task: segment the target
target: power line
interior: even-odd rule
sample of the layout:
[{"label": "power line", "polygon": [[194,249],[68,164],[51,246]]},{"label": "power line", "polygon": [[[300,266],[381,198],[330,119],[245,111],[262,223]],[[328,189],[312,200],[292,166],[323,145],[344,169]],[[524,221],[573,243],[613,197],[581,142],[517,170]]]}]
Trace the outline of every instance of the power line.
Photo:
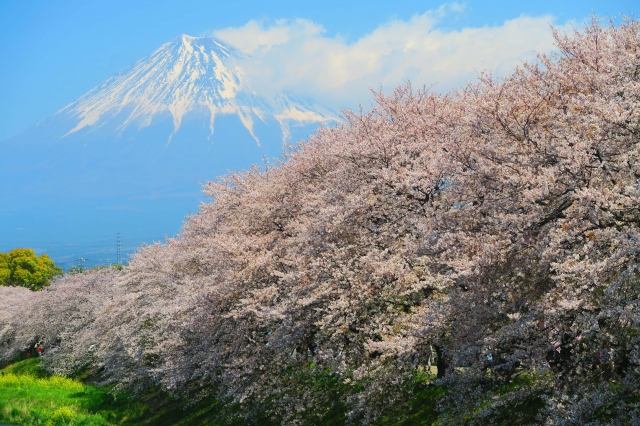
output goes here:
[{"label": "power line", "polygon": [[120,235],[120,233],[118,233],[117,236],[117,264],[121,265],[121,251],[122,239]]}]

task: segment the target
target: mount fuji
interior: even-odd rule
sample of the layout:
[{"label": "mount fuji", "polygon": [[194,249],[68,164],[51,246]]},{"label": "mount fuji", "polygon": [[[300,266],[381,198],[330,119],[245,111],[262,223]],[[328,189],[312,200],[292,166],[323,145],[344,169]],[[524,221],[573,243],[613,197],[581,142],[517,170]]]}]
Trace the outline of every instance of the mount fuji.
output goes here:
[{"label": "mount fuji", "polygon": [[259,143],[259,139],[253,128],[257,121],[267,124],[271,118],[277,121],[285,139],[290,136],[290,126],[311,123],[325,123],[334,119],[333,113],[317,104],[310,104],[290,94],[282,93],[270,99],[242,89],[243,69],[226,63],[241,58],[238,54],[213,39],[183,35],[163,45],[149,56],[139,61],[130,69],[106,81],[57,113],[55,118],[77,123],[65,136],[87,129],[91,131],[104,126],[111,132],[120,132],[131,126],[142,128],[149,126],[156,118],[170,115],[174,126],[167,143],[180,128],[184,117],[190,113],[205,111],[209,117],[208,124],[209,136],[213,135],[216,114],[236,115],[254,140]]},{"label": "mount fuji", "polygon": [[339,121],[334,111],[308,99],[303,99],[289,92],[266,96],[249,89],[237,60],[249,59],[214,39],[181,35],[93,89],[36,126],[0,144],[0,252],[24,245],[48,253],[60,262],[80,257],[89,259],[97,264],[115,261],[115,235],[121,233],[129,252],[143,242],[149,243],[177,232],[185,215],[196,211],[201,197],[199,184],[232,170],[244,169],[280,155],[284,142],[303,140],[320,125],[331,126]]}]

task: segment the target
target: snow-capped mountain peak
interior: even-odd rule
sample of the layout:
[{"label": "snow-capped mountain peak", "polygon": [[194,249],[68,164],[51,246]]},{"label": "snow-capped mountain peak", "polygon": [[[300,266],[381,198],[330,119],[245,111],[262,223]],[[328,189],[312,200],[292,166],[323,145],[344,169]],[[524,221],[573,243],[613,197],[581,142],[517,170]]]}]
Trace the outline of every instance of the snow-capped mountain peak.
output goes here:
[{"label": "snow-capped mountain peak", "polygon": [[236,114],[244,126],[259,144],[259,140],[254,131],[255,120],[265,121],[269,116],[275,118],[281,127],[283,138],[287,138],[291,123],[309,124],[336,121],[336,116],[329,109],[307,102],[285,92],[271,99],[255,93],[243,90],[243,71],[235,62],[243,57],[232,49],[213,39],[182,34],[137,62],[130,68],[111,78],[61,110],[57,114],[73,118],[75,126],[68,131],[65,136],[84,130],[91,131],[115,120],[116,131],[121,131],[130,126],[142,128],[150,125],[154,119],[168,113],[173,119],[173,130],[168,140],[180,129],[183,119],[189,112],[204,111],[208,112],[210,136],[214,133],[215,116],[221,114]]}]

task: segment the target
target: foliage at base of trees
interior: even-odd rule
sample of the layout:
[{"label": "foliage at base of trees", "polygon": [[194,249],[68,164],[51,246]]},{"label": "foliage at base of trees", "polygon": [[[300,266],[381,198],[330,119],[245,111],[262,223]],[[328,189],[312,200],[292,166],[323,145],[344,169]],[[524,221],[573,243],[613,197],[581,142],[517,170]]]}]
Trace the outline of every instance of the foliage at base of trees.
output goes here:
[{"label": "foliage at base of trees", "polygon": [[73,266],[66,271],[66,274],[72,275],[85,272],[85,271],[106,269],[108,268],[112,268],[116,270],[122,270],[125,266],[121,264],[111,264],[108,266],[103,265],[90,268],[88,269],[80,265],[77,265]]},{"label": "foliage at base of trees", "polygon": [[48,255],[44,254],[38,257],[33,250],[25,248],[19,248],[13,250],[8,253],[0,253],[0,285],[9,286],[18,286],[27,288],[35,291],[49,285],[54,276],[63,274],[63,269],[55,265]]},{"label": "foliage at base of trees", "polygon": [[[640,423],[640,206],[640,24],[632,19],[608,27],[596,20],[572,35],[555,33],[560,54],[540,57],[502,80],[485,75],[462,90],[440,95],[403,86],[388,95],[376,94],[377,106],[368,112],[344,111],[345,124],[319,132],[289,151],[281,164],[230,175],[204,187],[213,200],[189,219],[177,239],[141,248],[123,271],[101,270],[66,276],[40,293],[0,287],[0,358],[10,357],[41,339],[45,344],[44,367],[61,375],[89,369],[98,382],[137,392],[156,386],[195,402],[211,397],[239,410],[227,413],[253,423],[265,413],[281,423],[302,424],[305,418],[325,418],[338,401],[351,424],[374,424],[391,410],[411,409],[419,377],[435,362],[440,393],[432,404],[442,424],[509,423],[509,412],[522,424],[632,424]],[[31,313],[22,321],[21,309]]]}]

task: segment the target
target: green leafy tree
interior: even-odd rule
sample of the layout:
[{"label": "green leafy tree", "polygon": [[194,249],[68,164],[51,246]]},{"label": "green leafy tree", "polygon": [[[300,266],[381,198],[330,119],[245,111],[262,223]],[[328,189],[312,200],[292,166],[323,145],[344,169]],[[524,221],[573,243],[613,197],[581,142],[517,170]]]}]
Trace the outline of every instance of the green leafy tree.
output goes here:
[{"label": "green leafy tree", "polygon": [[77,274],[84,272],[86,270],[81,266],[77,265],[72,267],[67,271],[67,274],[72,274],[70,275]]},{"label": "green leafy tree", "polygon": [[55,265],[48,255],[44,254],[38,257],[33,250],[25,248],[19,248],[7,253],[0,253],[0,284],[6,286],[21,286],[35,291],[39,290],[48,285],[53,277],[63,273],[63,269]]}]

